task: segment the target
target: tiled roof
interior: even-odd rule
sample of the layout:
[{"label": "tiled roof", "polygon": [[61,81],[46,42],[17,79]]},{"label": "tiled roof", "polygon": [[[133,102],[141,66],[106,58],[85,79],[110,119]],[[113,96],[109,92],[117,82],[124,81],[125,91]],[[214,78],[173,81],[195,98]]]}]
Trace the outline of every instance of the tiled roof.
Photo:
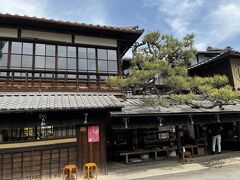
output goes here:
[{"label": "tiled roof", "polygon": [[137,32],[142,33],[143,31],[143,29],[139,29],[138,26],[116,26],[100,25],[96,25],[83,23],[75,22],[65,21],[53,19],[50,19],[42,17],[28,16],[25,15],[23,16],[16,14],[15,15],[11,14],[4,14],[0,13],[0,17],[9,17],[13,18],[29,20],[34,21],[36,21],[50,23],[56,23],[62,25],[76,26],[80,28],[91,28],[102,29],[109,30],[120,31],[133,32]]},{"label": "tiled roof", "polygon": [[229,52],[229,49],[227,49],[223,51],[217,55],[211,58],[196,64],[195,64],[188,68],[190,70],[196,67],[198,67],[211,62],[216,60],[224,55],[228,52]]},{"label": "tiled roof", "polygon": [[[185,104],[177,105],[172,104],[171,106],[167,107],[165,107],[157,105],[156,106],[145,103],[142,96],[128,96],[127,99],[122,102],[124,107],[123,106],[122,111],[117,111],[111,112],[111,117],[118,116],[152,116],[156,115],[156,116],[160,115],[181,114],[194,114],[215,113],[239,113],[240,111],[240,105],[238,101],[236,105],[226,105],[222,107],[225,109],[220,109],[219,107],[215,107],[211,109],[203,108],[193,108]],[[207,104],[211,102],[205,101],[198,101],[194,102],[200,105],[209,105]]]},{"label": "tiled roof", "polygon": [[[199,67],[201,66],[217,60],[222,57],[231,54],[229,53],[233,53],[240,54],[240,52],[233,49],[229,47],[226,47],[228,48],[222,50],[222,51],[219,50],[217,55],[211,58],[205,60],[199,63],[195,64],[188,68],[190,70],[195,69],[193,68]],[[216,53],[216,51],[213,52]],[[207,50],[206,52],[208,52]],[[210,50],[209,52],[211,52]]]},{"label": "tiled roof", "polygon": [[71,110],[92,109],[115,108],[123,107],[121,103],[115,96],[111,95],[90,94],[70,93],[27,93],[25,94],[6,94],[0,95],[0,113],[11,112],[39,111],[44,111],[67,110]]}]

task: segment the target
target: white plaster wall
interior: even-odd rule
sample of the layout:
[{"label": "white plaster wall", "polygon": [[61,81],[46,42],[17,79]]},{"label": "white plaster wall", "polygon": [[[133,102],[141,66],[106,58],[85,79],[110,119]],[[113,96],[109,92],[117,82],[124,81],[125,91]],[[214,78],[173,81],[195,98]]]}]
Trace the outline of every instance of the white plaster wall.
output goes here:
[{"label": "white plaster wall", "polygon": [[51,32],[34,31],[31,30],[22,30],[21,35],[22,38],[37,38],[43,40],[49,40],[56,41],[67,42],[71,43],[72,39],[70,34],[53,33]]},{"label": "white plaster wall", "polygon": [[17,31],[19,30],[12,28],[0,28],[0,36],[4,37],[8,37],[17,38]]},{"label": "white plaster wall", "polygon": [[104,46],[113,47],[117,47],[117,40],[113,39],[103,38],[94,37],[82,36],[75,36],[75,43],[83,44],[96,45]]},{"label": "white plaster wall", "polygon": [[240,64],[239,59],[234,59],[234,58],[230,60],[231,66],[233,77],[234,85],[235,89],[236,89],[240,88],[240,82],[239,71],[238,73],[240,66]]}]

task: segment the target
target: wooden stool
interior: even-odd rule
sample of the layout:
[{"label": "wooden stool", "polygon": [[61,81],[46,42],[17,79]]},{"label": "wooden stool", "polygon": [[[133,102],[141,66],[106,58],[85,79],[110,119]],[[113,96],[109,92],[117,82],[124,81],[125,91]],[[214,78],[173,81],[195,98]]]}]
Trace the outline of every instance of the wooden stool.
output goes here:
[{"label": "wooden stool", "polygon": [[179,152],[179,161],[182,160],[183,165],[186,160],[190,162],[190,164],[192,160],[192,156],[191,152],[185,151],[187,152]]},{"label": "wooden stool", "polygon": [[205,148],[203,147],[198,147],[198,156],[205,156]]},{"label": "wooden stool", "polygon": [[[83,173],[84,178],[82,179],[88,178],[86,179],[90,180],[90,176],[92,172],[93,167],[95,170],[95,179],[97,180],[97,173],[98,175],[97,170],[97,165],[94,163],[86,163],[84,166],[84,175]],[[87,178],[86,175],[86,168],[87,170]]]},{"label": "wooden stool", "polygon": [[73,169],[76,169],[76,180],[77,180],[78,173],[78,169],[76,165],[66,165],[63,170],[62,174],[63,180],[65,180],[64,176],[65,170],[68,170],[68,180],[73,180],[72,176],[73,178],[73,175],[72,173]]}]

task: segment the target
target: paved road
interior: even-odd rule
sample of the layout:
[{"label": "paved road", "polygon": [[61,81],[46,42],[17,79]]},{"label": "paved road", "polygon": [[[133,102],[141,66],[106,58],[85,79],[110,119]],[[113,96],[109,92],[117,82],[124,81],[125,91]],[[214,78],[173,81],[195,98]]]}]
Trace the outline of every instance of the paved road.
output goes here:
[{"label": "paved road", "polygon": [[157,176],[149,178],[145,178],[137,179],[135,180],[240,180],[240,164],[237,164],[233,165],[229,165],[216,168],[211,168],[202,170],[187,172],[183,173],[179,173],[168,175]]}]

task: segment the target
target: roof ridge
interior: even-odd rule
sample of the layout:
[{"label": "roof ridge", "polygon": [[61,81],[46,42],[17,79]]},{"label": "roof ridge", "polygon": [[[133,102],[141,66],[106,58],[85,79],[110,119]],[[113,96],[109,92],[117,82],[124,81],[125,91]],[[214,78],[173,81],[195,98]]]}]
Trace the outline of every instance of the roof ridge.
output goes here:
[{"label": "roof ridge", "polygon": [[126,31],[137,32],[141,32],[145,29],[140,29],[138,26],[130,25],[123,26],[109,25],[91,24],[78,22],[76,21],[72,21],[56,19],[44,17],[31,16],[25,15],[14,14],[6,13],[0,13],[0,16],[7,16],[14,17],[25,18],[33,20],[47,21],[51,22],[66,23],[64,24],[83,26],[87,27],[100,28],[106,28],[114,30]]},{"label": "roof ridge", "polygon": [[203,61],[199,63],[195,64],[194,65],[189,67],[188,69],[191,69],[202,65],[210,62],[221,56],[226,53],[231,51],[231,49],[227,48],[222,51],[222,52],[211,58]]}]

